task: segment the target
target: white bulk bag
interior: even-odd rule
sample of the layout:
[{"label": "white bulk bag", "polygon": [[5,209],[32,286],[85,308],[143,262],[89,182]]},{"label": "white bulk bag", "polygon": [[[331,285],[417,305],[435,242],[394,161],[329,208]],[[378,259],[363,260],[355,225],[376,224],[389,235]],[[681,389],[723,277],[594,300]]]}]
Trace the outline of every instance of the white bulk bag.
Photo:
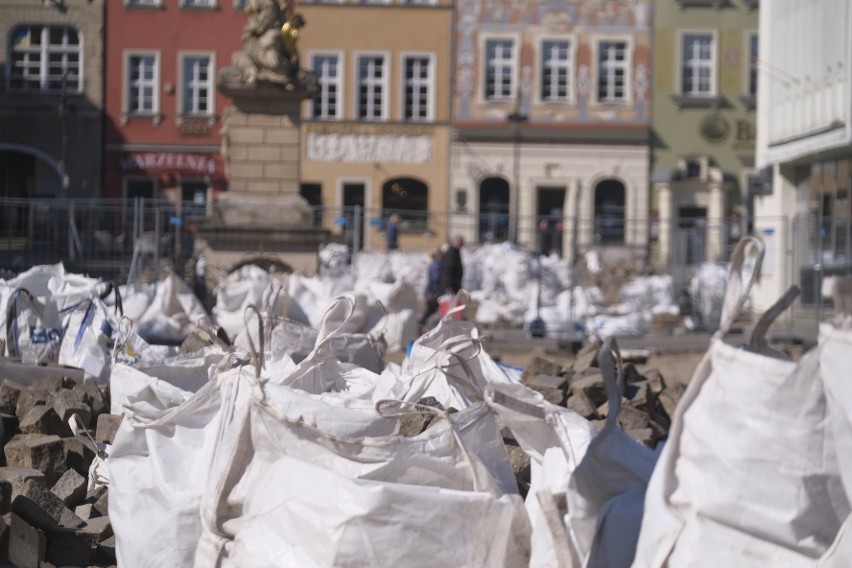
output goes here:
[{"label": "white bulk bag", "polygon": [[[308,324],[312,327],[318,328],[330,305],[339,294],[349,290],[338,290],[333,281],[315,277],[308,277],[293,273],[288,280],[288,316],[297,321]],[[366,306],[366,298],[362,298],[360,308],[354,315],[350,323],[351,327],[340,330],[353,332],[359,331],[367,317]]]},{"label": "white bulk bag", "polygon": [[370,307],[369,316],[363,331],[369,330],[373,331],[381,327],[390,352],[404,351],[409,341],[418,337],[418,299],[416,290],[409,284],[401,280],[394,283],[372,282],[365,285],[363,290],[366,294]]},{"label": "white bulk bag", "polygon": [[[31,330],[34,334],[33,341],[27,337],[24,341],[27,346],[25,350],[36,355],[27,355],[28,359],[39,358],[42,365],[58,348],[60,342],[50,340],[57,330],[61,330],[61,325],[56,324],[52,312],[56,312],[60,321],[66,309],[71,308],[82,300],[97,295],[98,280],[74,274],[66,273],[63,264],[43,265],[34,267],[9,280],[0,280],[0,344],[8,343],[7,329],[14,325],[12,321],[6,322],[10,299],[20,289],[26,290],[39,306],[45,310],[42,316],[49,319],[40,322],[38,316],[30,313],[30,309],[23,305],[21,307],[30,315],[22,320],[20,312],[14,319],[18,319],[18,332],[28,335]],[[18,340],[14,339],[11,349],[16,351]],[[10,349],[4,348],[2,354],[11,354]],[[46,349],[42,340],[48,338],[48,346]],[[35,325],[30,330],[30,324]]]},{"label": "white bulk bag", "polygon": [[549,403],[538,393],[520,384],[507,385],[491,385],[486,391],[486,399],[490,407],[496,411],[502,421],[511,431],[522,448],[531,457],[531,484],[525,503],[531,526],[531,567],[566,568],[582,566],[582,554],[577,545],[570,537],[565,525],[568,485],[572,473],[580,464],[597,430],[590,422],[572,410]]},{"label": "white bulk bag", "polygon": [[[253,265],[246,265],[229,275],[218,284],[217,291],[216,304],[212,310],[212,316],[215,323],[223,328],[230,340],[234,341],[244,328],[244,313],[249,306],[263,306],[264,298],[270,295],[270,286],[276,283],[276,278],[260,267]],[[273,306],[281,309],[279,316],[286,317],[286,298],[274,303]]]},{"label": "white bulk bag", "polygon": [[[264,498],[251,496],[266,479],[274,479],[273,485],[291,484],[286,468],[278,475],[275,465],[285,456],[299,463],[308,463],[345,478],[392,484],[396,487],[425,486],[481,494],[480,499],[498,500],[507,487],[492,476],[496,464],[483,462],[483,456],[493,460],[495,444],[501,444],[493,416],[483,403],[450,415],[424,407],[424,411],[442,415],[442,419],[418,436],[347,436],[331,434],[330,425],[339,434],[350,430],[359,422],[353,411],[369,416],[363,408],[359,411],[349,400],[343,408],[324,397],[326,411],[315,404],[313,410],[299,412],[300,405],[281,402],[288,397],[286,388],[268,381],[255,383],[256,394],[242,429],[229,437],[230,454],[222,452],[215,468],[217,483],[209,489],[203,510],[205,534],[199,547],[197,566],[215,565],[240,548],[241,539],[274,532],[279,535],[268,541],[268,552],[277,558],[288,559],[291,535],[281,534],[279,520],[247,511],[248,503],[264,501],[285,507],[278,514],[307,515],[298,508],[291,509],[277,500],[288,491],[279,491]],[[352,485],[353,495],[344,495],[345,484],[317,487],[322,493],[338,496],[316,506],[340,508],[337,512],[328,511],[329,518],[355,515],[358,508],[354,503],[367,497],[363,489]],[[384,542],[386,530],[398,530],[391,525],[374,535],[365,532],[358,553]],[[328,545],[347,557],[357,552],[342,548],[346,543],[335,541],[340,533],[326,532],[327,527],[317,527],[332,544]],[[395,515],[397,502],[375,502],[380,511],[370,514],[374,519]],[[223,565],[245,566],[248,560],[230,557]],[[499,445],[500,457],[511,477],[511,471],[504,449]],[[523,535],[524,521],[513,514],[503,521],[519,523]],[[399,541],[391,556],[412,545]],[[381,417],[373,410],[371,419],[376,427]],[[435,507],[437,502],[422,502],[421,507]],[[494,553],[504,554],[510,543],[502,541],[503,550]],[[308,522],[313,518],[308,514],[302,521]],[[512,551],[513,557],[524,554]],[[424,560],[432,562],[430,553]]]},{"label": "white bulk bag", "polygon": [[424,397],[433,397],[446,408],[462,409],[483,400],[483,394],[487,379],[477,375],[471,364],[482,352],[481,343],[477,340],[462,336],[448,339],[426,359],[414,366],[404,364],[398,375],[382,373],[373,395],[374,400],[391,399],[404,401],[413,403]]},{"label": "white bulk bag", "polygon": [[[669,436],[647,490],[644,516],[634,567],[689,566],[813,566],[835,539],[841,524],[849,512],[849,504],[841,488],[818,363],[819,353],[811,350],[797,363],[780,360],[725,344],[723,338],[744,303],[763,256],[763,244],[753,238],[743,239],[733,254],[720,327],[677,407]],[[756,250],[757,258],[749,280],[744,285],[741,273],[748,250]]]},{"label": "white bulk bag", "polygon": [[607,392],[608,406],[605,426],[591,441],[581,462],[572,473],[567,493],[567,510],[566,525],[583,559],[583,566],[596,567],[628,568],[633,561],[643,516],[645,492],[658,456],[651,449],[636,442],[622,430],[617,420],[621,407],[624,389],[622,368],[619,361],[617,370],[613,350],[617,353],[617,346],[611,338],[602,346],[598,359]]},{"label": "white bulk bag", "polygon": [[[134,330],[128,319],[121,320],[118,315],[113,313],[100,298],[95,297],[79,303],[66,317],[66,323],[59,352],[59,363],[83,369],[88,377],[94,378],[101,382],[107,382],[114,362],[135,364],[145,361],[160,361],[173,354],[174,348],[166,346],[147,344]],[[124,329],[120,329],[122,321],[126,323]]]},{"label": "white bulk bag", "polygon": [[356,297],[349,295],[341,295],[336,298],[326,312],[318,328],[317,342],[314,351],[318,354],[330,354],[341,361],[357,365],[374,373],[380,373],[384,367],[384,357],[387,345],[383,337],[384,327],[381,323],[377,325],[375,330],[368,333],[348,332],[344,330],[352,328],[351,321],[358,315],[358,303]]},{"label": "white bulk bag", "polygon": [[127,286],[121,287],[124,314],[133,321],[138,334],[147,341],[158,343],[170,343],[182,341],[186,337],[189,325],[207,318],[207,312],[190,287],[172,271],[167,276],[156,283]]},{"label": "white bulk bag", "polygon": [[[473,322],[455,319],[454,315],[465,309],[464,298],[461,304],[448,311],[435,327],[414,341],[410,351],[402,365],[404,371],[411,374],[432,366],[431,359],[437,351],[451,347],[454,352],[465,360],[470,376],[481,394],[488,384],[511,384],[515,382],[490,356],[481,346],[479,331]],[[462,298],[466,297],[466,292],[461,291]]]},{"label": "white bulk bag", "polygon": [[[819,338],[820,360],[820,371],[825,389],[830,419],[840,471],[847,499],[852,503],[852,381],[850,381],[850,369],[852,369],[852,323],[850,311],[851,304],[849,294],[852,280],[845,279],[825,280],[823,292],[832,297],[837,315],[833,324],[821,324]],[[847,565],[852,557],[852,513],[846,519],[833,547],[823,556],[822,565],[839,568]]]},{"label": "white bulk bag", "polygon": [[283,455],[270,465],[249,491],[244,505],[241,525],[221,566],[246,568],[315,567],[345,566],[351,568],[401,566],[409,568],[443,566],[520,566],[526,564],[524,544],[528,529],[520,496],[504,495],[498,498],[488,493],[390,483],[354,478]]},{"label": "white bulk bag", "polygon": [[165,409],[177,406],[205,386],[214,375],[226,354],[214,345],[196,353],[167,358],[161,361],[143,362],[132,367],[121,363],[114,365],[110,377],[110,398],[112,414],[123,414],[130,403],[139,404],[145,401],[154,408]]},{"label": "white bulk bag", "polygon": [[137,568],[161,568],[165,566],[192,567],[200,534],[200,503],[222,431],[226,429],[234,409],[247,406],[248,389],[241,388],[244,381],[242,375],[255,372],[250,367],[223,372],[176,408],[170,408],[148,417],[144,412],[127,412],[117,432],[107,460],[110,481],[109,516],[116,539],[116,554],[119,565]]},{"label": "white bulk bag", "polygon": [[277,359],[285,355],[289,356],[297,363],[305,359],[316,347],[318,336],[318,331],[306,324],[292,320],[284,317],[276,322],[271,332],[268,345],[273,358]]},{"label": "white bulk bag", "polygon": [[7,300],[5,322],[6,354],[27,364],[37,365],[57,362],[63,330],[62,323],[55,302],[48,298],[42,301],[36,298],[26,289],[20,288],[13,291]]}]

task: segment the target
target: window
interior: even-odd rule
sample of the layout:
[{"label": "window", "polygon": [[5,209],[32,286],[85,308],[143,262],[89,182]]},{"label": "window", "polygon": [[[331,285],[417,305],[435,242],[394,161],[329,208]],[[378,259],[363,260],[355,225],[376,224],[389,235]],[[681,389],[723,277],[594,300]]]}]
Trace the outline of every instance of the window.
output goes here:
[{"label": "window", "polygon": [[128,115],[153,115],[159,111],[158,88],[159,81],[158,60],[158,54],[131,54],[127,56],[126,74],[127,82],[126,111]]},{"label": "window", "polygon": [[358,73],[358,118],[369,120],[383,119],[387,118],[386,105],[387,78],[386,65],[386,57],[382,55],[361,55],[357,57]]},{"label": "window", "polygon": [[193,7],[212,8],[216,8],[216,0],[181,0],[180,5],[182,7]]},{"label": "window", "polygon": [[758,35],[752,32],[747,34],[747,77],[746,94],[756,98],[757,92],[758,70],[757,71],[758,59]]},{"label": "window", "polygon": [[394,213],[398,214],[402,222],[401,226],[406,229],[416,228],[421,230],[428,226],[428,186],[421,181],[409,178],[395,178],[387,181],[383,186],[382,217],[386,218]]},{"label": "window", "polygon": [[60,92],[64,89],[78,92],[82,90],[81,38],[79,32],[72,27],[35,25],[15,27],[11,33],[11,53],[8,76],[9,89],[23,91],[51,91]]},{"label": "window", "polygon": [[129,7],[159,7],[161,4],[161,0],[125,0],[125,5]]},{"label": "window", "polygon": [[567,102],[570,98],[569,94],[571,71],[571,45],[569,41],[544,41],[541,45],[541,82],[540,89],[542,101],[555,102]]},{"label": "window", "polygon": [[597,101],[603,103],[622,103],[628,101],[628,59],[627,55],[628,47],[627,43],[623,41],[600,41],[598,45],[598,62]]},{"label": "window", "polygon": [[504,241],[508,239],[509,234],[510,202],[510,187],[508,181],[501,177],[490,177],[483,180],[479,186],[479,227],[478,238],[480,242]]},{"label": "window", "polygon": [[339,119],[342,115],[340,100],[342,83],[340,59],[339,54],[321,54],[315,53],[310,56],[311,68],[316,74],[318,78],[320,89],[319,97],[312,102],[312,116],[316,119]]},{"label": "window", "polygon": [[681,95],[691,97],[705,97],[714,96],[716,92],[716,83],[715,74],[716,60],[714,35],[710,33],[687,33],[682,35],[681,44]]},{"label": "window", "polygon": [[208,185],[204,180],[181,180],[180,184],[182,205],[181,208],[184,214],[190,216],[205,216]]},{"label": "window", "polygon": [[156,188],[156,182],[154,179],[146,178],[125,178],[125,198],[128,200],[133,200],[138,197],[148,199],[154,199]]},{"label": "window", "polygon": [[417,56],[403,56],[404,78],[403,99],[403,118],[407,121],[420,121],[432,119],[432,86],[433,82],[432,59],[429,55]]},{"label": "window", "polygon": [[322,226],[323,216],[322,185],[318,183],[300,183],[299,195],[304,198],[313,209],[313,214],[314,220],[313,224],[316,228]]},{"label": "window", "polygon": [[485,73],[485,100],[505,100],[514,98],[515,89],[514,82],[516,61],[515,56],[514,41],[510,39],[495,39],[485,41],[486,66]]},{"label": "window", "polygon": [[190,55],[182,55],[180,62],[182,76],[181,83],[181,113],[185,116],[209,116],[213,114],[213,106],[212,101],[214,92],[212,55],[206,54],[194,54]]},{"label": "window", "polygon": [[236,10],[243,11],[245,10],[247,3],[248,0],[234,0],[234,7]]}]

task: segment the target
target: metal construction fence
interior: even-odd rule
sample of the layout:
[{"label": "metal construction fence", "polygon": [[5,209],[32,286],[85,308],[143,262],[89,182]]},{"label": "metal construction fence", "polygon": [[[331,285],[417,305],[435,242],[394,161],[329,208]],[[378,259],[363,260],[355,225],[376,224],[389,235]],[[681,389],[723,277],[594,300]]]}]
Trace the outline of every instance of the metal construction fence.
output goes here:
[{"label": "metal construction fence", "polygon": [[[802,287],[803,293],[796,309],[822,311],[825,302],[820,293],[822,279],[828,275],[852,275],[852,238],[849,220],[822,218],[809,214],[777,219],[722,219],[673,219],[665,227],[655,220],[640,220],[615,216],[580,220],[555,215],[516,217],[498,213],[474,214],[456,211],[428,212],[329,206],[313,208],[313,223],[322,237],[311,245],[318,249],[328,242],[345,242],[352,252],[385,249],[384,226],[392,212],[399,215],[402,248],[427,252],[454,235],[463,235],[469,247],[512,240],[524,248],[537,253],[554,254],[575,260],[588,250],[619,251],[621,259],[636,265],[652,266],[673,275],[676,288],[687,286],[695,267],[710,257],[725,261],[740,235],[755,232],[787,257],[785,281]],[[142,278],[156,279],[165,266],[182,275],[189,274],[200,231],[216,221],[213,209],[195,204],[138,198],[133,200],[0,199],[0,269],[16,273],[35,265],[62,261],[69,270],[119,282]],[[667,250],[663,249],[663,233],[669,234]],[[657,261],[664,254],[665,263]]]}]

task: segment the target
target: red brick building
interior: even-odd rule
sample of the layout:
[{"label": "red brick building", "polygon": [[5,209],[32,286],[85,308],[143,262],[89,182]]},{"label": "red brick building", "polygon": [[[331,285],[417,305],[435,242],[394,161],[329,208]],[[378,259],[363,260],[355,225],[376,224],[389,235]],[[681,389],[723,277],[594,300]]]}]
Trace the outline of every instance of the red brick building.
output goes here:
[{"label": "red brick building", "polygon": [[231,101],[216,90],[217,70],[230,65],[232,54],[241,48],[241,32],[246,23],[245,0],[126,0],[109,3],[106,9],[106,55],[104,196],[131,199],[137,197],[158,198],[203,204],[213,192],[224,190],[227,185],[220,149],[223,112]]}]

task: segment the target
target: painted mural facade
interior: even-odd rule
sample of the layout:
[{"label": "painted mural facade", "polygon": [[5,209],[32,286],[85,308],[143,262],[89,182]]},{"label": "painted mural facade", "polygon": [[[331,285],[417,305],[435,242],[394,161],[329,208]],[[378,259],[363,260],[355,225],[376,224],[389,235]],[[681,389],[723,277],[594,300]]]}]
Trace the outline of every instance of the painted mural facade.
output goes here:
[{"label": "painted mural facade", "polygon": [[454,228],[472,241],[513,240],[524,246],[569,255],[594,246],[633,254],[644,249],[647,239],[647,146],[649,115],[651,1],[597,2],[495,1],[459,0],[456,12],[456,58],[453,117],[455,135],[451,180],[451,202],[455,207]]}]

